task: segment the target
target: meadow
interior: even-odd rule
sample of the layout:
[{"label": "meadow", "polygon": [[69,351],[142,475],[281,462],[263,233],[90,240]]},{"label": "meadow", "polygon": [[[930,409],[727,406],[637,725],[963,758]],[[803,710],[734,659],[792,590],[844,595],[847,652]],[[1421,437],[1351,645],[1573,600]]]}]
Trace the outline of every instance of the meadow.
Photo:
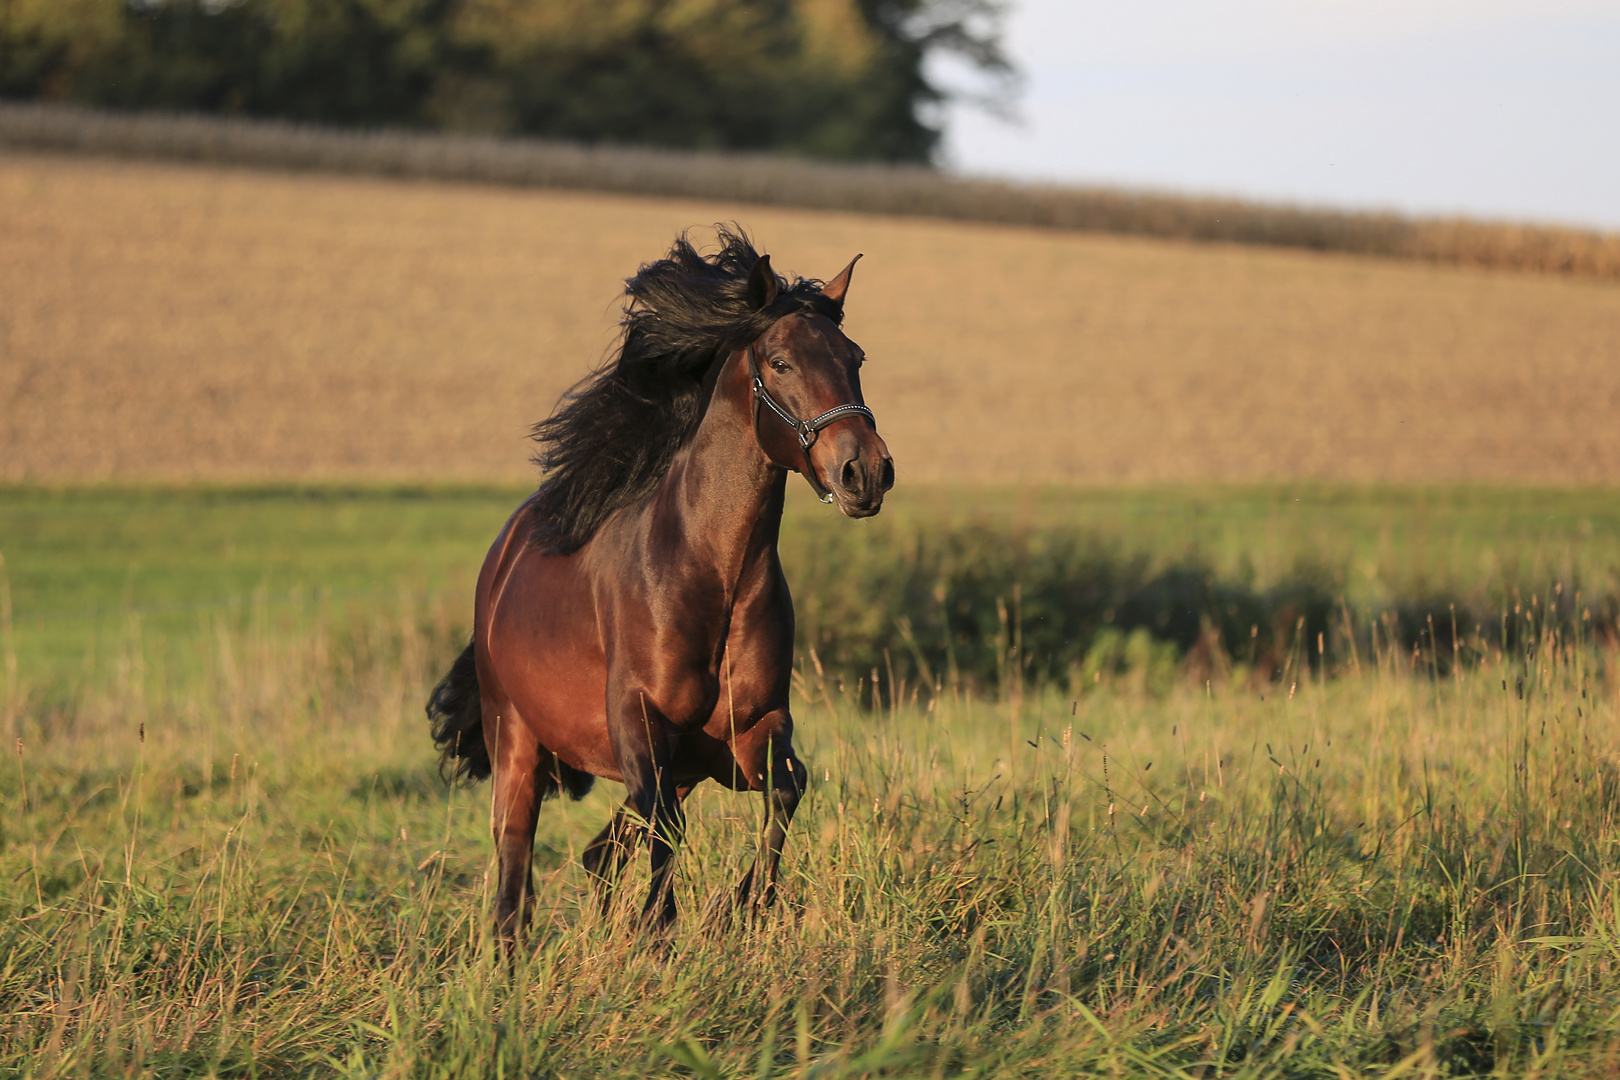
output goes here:
[{"label": "meadow", "polygon": [[[1125,659],[1114,646],[1144,634],[1175,656],[1210,647],[1255,670],[1308,643],[1318,666],[1346,667],[1356,649],[1371,647],[1369,620],[1387,619],[1390,638],[1449,668],[1459,648],[1483,655],[1520,635],[1503,614],[1532,606],[1561,631],[1580,621],[1605,642],[1620,611],[1620,507],[1608,490],[1296,485],[1245,486],[900,488],[877,519],[852,523],[814,501],[803,484],[791,486],[781,550],[795,593],[801,661],[853,686],[877,670],[902,700],[941,687],[997,694],[1003,682],[1074,688]],[[286,638],[314,626],[363,625],[408,610],[435,610],[438,632],[468,623],[473,582],[486,547],[527,492],[516,486],[99,486],[0,488],[0,561],[18,682],[43,710],[69,707],[84,688],[118,682],[158,695],[179,694],[205,670],[213,639],[251,630]]]},{"label": "meadow", "polygon": [[[1278,675],[1195,670],[1171,648],[1135,648],[1081,678],[864,686],[802,664],[793,700],[815,785],[788,846],[786,900],[761,923],[717,935],[698,915],[741,865],[759,820],[751,799],[700,790],[676,888],[686,917],[662,949],[637,938],[628,906],[598,912],[576,859],[613,804],[611,791],[546,807],[537,844],[541,903],[530,945],[510,969],[489,940],[487,811],[483,789],[449,789],[436,778],[419,704],[464,635],[467,576],[518,491],[506,489],[6,489],[0,499],[9,587],[7,712],[15,766],[0,773],[1,1066],[8,1075],[509,1076],[1281,1076],[1610,1075],[1620,1014],[1615,651],[1590,621],[1550,619],[1545,598],[1620,562],[1605,492],[1299,488],[997,491],[897,494],[889,539],[835,556],[846,574],[893,575],[907,531],[1060,530],[1173,566],[1197,550],[1212,573],[1264,589],[1302,558],[1360,575],[1351,648],[1314,663],[1307,643]],[[1526,624],[1512,642],[1441,670],[1390,635],[1386,613],[1423,566],[1422,581],[1480,582],[1482,567],[1540,595],[1503,615]],[[848,583],[819,573],[814,550],[863,527],[823,516],[805,499],[790,509],[788,558],[801,604],[829,603]]]}]

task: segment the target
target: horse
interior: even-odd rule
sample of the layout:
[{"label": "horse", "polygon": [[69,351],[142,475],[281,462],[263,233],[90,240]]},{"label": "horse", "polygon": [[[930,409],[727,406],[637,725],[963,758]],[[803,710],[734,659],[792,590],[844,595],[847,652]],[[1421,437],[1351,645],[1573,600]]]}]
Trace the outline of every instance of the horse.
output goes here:
[{"label": "horse", "polygon": [[774,902],[787,828],[805,792],[808,772],[794,751],[789,692],[795,615],[777,549],[788,473],[799,472],[820,499],[854,519],[876,515],[894,482],[894,464],[861,391],[862,350],[841,329],[846,295],[859,254],[830,282],[779,276],[742,230],[720,226],[718,252],[704,257],[683,233],[667,254],[627,279],[618,348],[533,430],[544,480],[506,523],[486,556],[477,581],[472,638],[426,705],[442,773],[472,782],[493,776],[491,826],[499,867],[495,912],[496,933],[509,947],[528,924],[533,903],[532,848],[540,804],[561,792],[581,799],[599,777],[624,784],[627,798],[583,852],[584,871],[607,911],[619,876],[638,844],[647,845],[652,879],[640,915],[642,929],[661,932],[677,918],[670,868],[684,829],[683,799],[704,780],[763,795],[765,827],[754,859],[718,910],[756,913]]}]

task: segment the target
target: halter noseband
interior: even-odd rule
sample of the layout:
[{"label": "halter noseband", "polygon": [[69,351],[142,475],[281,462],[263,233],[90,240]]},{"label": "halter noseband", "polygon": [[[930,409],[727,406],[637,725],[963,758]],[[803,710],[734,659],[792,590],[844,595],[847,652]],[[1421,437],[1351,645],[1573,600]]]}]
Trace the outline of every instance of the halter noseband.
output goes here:
[{"label": "halter noseband", "polygon": [[865,415],[875,426],[875,415],[865,405],[853,403],[839,405],[808,421],[800,420],[780,404],[765,387],[756,361],[753,343],[747,347],[749,374],[754,400],[753,410],[755,431],[757,436],[761,404],[765,405],[785,423],[795,430],[806,463],[803,473],[822,503],[833,502],[833,493],[819,481],[810,455],[810,449],[818,439],[820,431],[841,419],[853,415]]}]

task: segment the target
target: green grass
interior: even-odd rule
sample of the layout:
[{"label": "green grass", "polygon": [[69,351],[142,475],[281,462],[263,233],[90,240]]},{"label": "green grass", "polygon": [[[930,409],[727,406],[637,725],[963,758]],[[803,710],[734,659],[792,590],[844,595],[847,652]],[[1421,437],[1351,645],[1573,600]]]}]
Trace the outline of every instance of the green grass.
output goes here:
[{"label": "green grass", "polygon": [[[1019,579],[1028,598],[1041,578],[1057,589],[1081,570],[1043,558],[1052,536],[1074,540],[1094,573],[1150,579],[1167,568],[1206,569],[1268,611],[1265,591],[1285,586],[1302,567],[1314,574],[1315,587],[1369,615],[1410,600],[1461,599],[1488,614],[1514,588],[1544,594],[1558,583],[1594,596],[1620,596],[1620,501],[1612,492],[1473,488],[1394,489],[1294,486],[1200,489],[905,489],[897,490],[883,516],[852,523],[815,504],[795,482],[782,546],[807,637],[826,656],[843,649],[846,671],[863,674],[890,650],[890,663],[908,665],[912,651],[896,635],[895,620],[903,614],[924,634],[937,581],[967,582],[975,607],[953,627],[956,651],[979,649],[979,667],[993,671],[998,599],[1010,607]],[[181,686],[200,672],[198,655],[225,630],[289,633],[318,619],[365,621],[407,606],[431,606],[461,625],[470,617],[472,583],[485,550],[525,491],[499,488],[73,488],[60,490],[0,487],[0,546],[12,598],[15,656],[24,692],[55,702],[139,670],[144,678]],[[1047,657],[1059,670],[1081,659],[1100,625],[1099,616],[1050,637]],[[974,526],[988,526],[985,540],[952,550],[940,539],[974,535]],[[921,644],[936,661],[945,648],[943,626]],[[1075,610],[1080,600],[1060,594],[1051,603]],[[903,582],[922,597],[904,597]]]},{"label": "green grass", "polygon": [[147,664],[188,677],[198,642],[211,640],[222,625],[236,631],[258,618],[287,631],[323,614],[353,612],[364,617],[429,597],[463,596],[469,621],[472,587],[484,551],[525,493],[507,489],[196,488],[86,488],[54,489],[0,489],[0,551],[9,574],[20,677],[44,689],[104,682],[127,660],[134,639]]},{"label": "green grass", "polygon": [[216,635],[196,682],[170,698],[126,681],[87,689],[71,714],[17,719],[24,739],[0,776],[0,1068],[6,1076],[704,1077],[1011,1076],[1287,1077],[1501,1075],[1612,1076],[1620,1057],[1620,778],[1615,663],[1582,643],[1544,634],[1528,652],[1430,680],[1395,649],[1362,656],[1360,672],[1323,682],[1303,666],[1278,683],[1221,683],[1149,693],[1139,671],[1106,677],[1078,701],[1032,692],[999,700],[947,695],[922,708],[861,709],[832,686],[810,680],[794,704],[813,787],[790,836],[784,902],[761,923],[709,934],[694,915],[739,873],[759,820],[753,799],[704,788],[696,795],[675,891],[686,916],[658,949],[629,925],[644,871],[631,875],[626,903],[602,917],[591,901],[576,855],[613,806],[615,786],[544,808],[537,848],[540,905],[530,942],[510,971],[490,943],[487,789],[446,791],[434,778],[419,703],[455,643],[433,611],[407,609],[334,630],[319,618],[287,637],[252,627]]},{"label": "green grass", "polygon": [[1168,559],[1195,550],[1223,574],[1252,575],[1263,586],[1281,581],[1302,559],[1323,562],[1342,572],[1348,599],[1357,604],[1373,604],[1426,585],[1474,589],[1505,581],[1586,577],[1600,582],[1620,571],[1620,495],[1609,489],[1558,489],[1459,485],[1424,487],[1299,484],[1125,488],[925,489],[897,492],[888,513],[914,528],[996,521],[1013,531],[1070,528],[1118,539],[1126,548]]},{"label": "green grass", "polygon": [[13,606],[3,710],[9,762],[0,768],[0,1076],[649,1077],[1061,1076],[1266,1077],[1505,1075],[1612,1076],[1620,1060],[1619,662],[1601,624],[1530,617],[1516,644],[1446,670],[1411,652],[1378,605],[1423,588],[1480,596],[1529,581],[1598,583],[1620,563],[1615,501],[1604,492],[1277,489],[915,493],[869,524],[840,521],[795,493],[786,556],[800,602],[826,613],[834,594],[888,612],[885,584],[941,569],[919,552],[1008,556],[999,589],[1062,538],[1164,568],[1200,565],[1269,597],[1305,564],[1327,568],[1359,628],[1331,665],[1289,651],[1274,678],[1251,666],[1194,672],[1163,649],[1129,644],[1069,687],[1054,679],[908,693],[885,674],[879,691],[803,666],[793,702],[814,786],[790,837],[784,904],[762,922],[715,936],[693,916],[736,875],[753,842],[759,807],[746,797],[701,788],[675,888],[686,917],[660,949],[631,930],[639,862],[624,906],[598,914],[576,857],[614,805],[616,785],[544,809],[536,848],[541,901],[531,942],[510,970],[490,943],[486,788],[447,790],[437,780],[419,704],[460,643],[476,563],[521,491],[26,489],[0,491],[0,536]]}]

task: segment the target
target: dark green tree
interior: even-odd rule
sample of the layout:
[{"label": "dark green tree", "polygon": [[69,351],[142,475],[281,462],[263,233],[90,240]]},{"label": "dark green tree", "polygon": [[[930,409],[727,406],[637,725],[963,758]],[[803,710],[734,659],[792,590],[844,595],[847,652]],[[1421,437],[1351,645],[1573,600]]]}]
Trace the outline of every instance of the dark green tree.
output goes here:
[{"label": "dark green tree", "polygon": [[783,151],[827,158],[927,161],[938,143],[937,107],[948,95],[926,75],[929,56],[953,52],[1004,92],[1012,71],[999,50],[996,0],[412,0],[0,0],[0,94],[135,109],[191,110],[351,125],[390,125],[523,133],[582,140],[688,147]]}]

